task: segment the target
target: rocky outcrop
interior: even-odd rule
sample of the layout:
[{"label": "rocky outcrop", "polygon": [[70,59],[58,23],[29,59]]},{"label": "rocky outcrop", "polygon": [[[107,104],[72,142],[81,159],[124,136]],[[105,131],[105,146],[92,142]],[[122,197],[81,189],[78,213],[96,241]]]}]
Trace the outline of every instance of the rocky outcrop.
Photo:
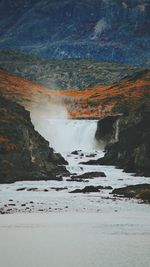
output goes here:
[{"label": "rocky outcrop", "polygon": [[35,130],[31,122],[29,112],[25,110],[22,106],[4,98],[5,97],[0,96],[0,183],[9,183],[17,181],[26,180],[48,180],[55,179],[62,180],[61,175],[68,173],[64,165],[68,164],[61,155],[57,153],[54,153],[53,149],[49,147],[49,143]]},{"label": "rocky outcrop", "polygon": [[150,184],[138,184],[136,185],[131,185],[126,187],[114,189],[112,192],[115,196],[120,196],[128,198],[142,199],[145,203],[146,202],[150,203]]},{"label": "rocky outcrop", "polygon": [[136,113],[132,113],[127,116],[123,116],[116,120],[113,136],[116,136],[116,138],[111,139],[109,143],[106,145],[105,150],[106,152],[104,158],[98,160],[98,164],[110,165],[114,165],[124,169],[127,172],[131,172],[135,173],[139,175],[150,176],[150,111],[144,112]]}]

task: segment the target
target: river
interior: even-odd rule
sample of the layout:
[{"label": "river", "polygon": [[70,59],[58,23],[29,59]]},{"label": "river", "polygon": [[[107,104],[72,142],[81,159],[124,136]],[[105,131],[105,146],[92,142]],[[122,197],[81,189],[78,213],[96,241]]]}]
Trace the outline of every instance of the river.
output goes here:
[{"label": "river", "polygon": [[[42,135],[49,141],[51,146],[58,152],[61,152],[69,162],[68,169],[71,173],[82,174],[86,172],[97,171],[105,172],[106,177],[99,177],[81,182],[68,181],[69,177],[63,177],[63,181],[35,181],[17,182],[13,184],[6,184],[0,185],[0,206],[10,211],[11,214],[0,215],[0,238],[2,241],[0,245],[1,256],[0,257],[0,266],[9,267],[23,267],[27,266],[32,267],[60,267],[126,267],[150,267],[150,256],[149,252],[150,244],[150,206],[145,204],[139,204],[140,201],[117,198],[110,194],[112,190],[100,190],[100,192],[87,194],[70,194],[71,191],[78,188],[80,189],[88,185],[95,185],[110,186],[113,188],[121,187],[126,185],[150,182],[150,178],[140,177],[136,177],[131,174],[127,174],[113,166],[93,166],[80,164],[80,163],[103,156],[103,150],[95,140],[94,138],[97,125],[97,121],[93,120],[46,120],[43,128],[39,129]],[[34,191],[27,191],[31,188],[38,188]],[[22,191],[16,191],[21,188],[26,188]],[[71,152],[75,150],[79,151],[74,154]],[[55,190],[60,187],[62,190]]]}]

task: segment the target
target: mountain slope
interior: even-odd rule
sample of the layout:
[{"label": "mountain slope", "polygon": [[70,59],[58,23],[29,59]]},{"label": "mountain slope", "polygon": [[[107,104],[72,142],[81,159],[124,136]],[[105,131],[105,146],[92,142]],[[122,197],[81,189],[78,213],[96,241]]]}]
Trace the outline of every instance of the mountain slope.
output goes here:
[{"label": "mountain slope", "polygon": [[12,99],[17,102],[18,102],[27,108],[32,104],[30,103],[38,102],[39,104],[42,98],[51,96],[52,92],[46,88],[19,77],[15,75],[2,70],[0,70],[0,93],[6,97],[7,98]]},{"label": "mountain slope", "polygon": [[79,59],[69,60],[49,60],[38,57],[30,54],[6,50],[8,51],[0,51],[0,67],[10,72],[14,73],[27,79],[36,82],[45,86],[51,89],[66,89],[70,88],[74,89],[79,88],[81,89],[93,86],[97,84],[111,84],[119,80],[125,76],[130,75],[135,72],[137,68],[129,65],[114,63],[101,62],[93,60],[83,60]]},{"label": "mountain slope", "polygon": [[99,59],[105,61],[114,61],[139,65],[149,65],[149,43],[150,39],[149,35],[150,23],[149,17],[150,9],[150,4],[148,0],[119,0],[115,1],[111,0],[93,0],[95,1],[83,0],[79,1],[73,0],[33,0],[28,0],[18,1],[15,3],[9,0],[2,0],[0,6],[1,23],[0,44],[0,48],[13,48],[33,52],[51,58],[90,58]]},{"label": "mountain slope", "polygon": [[110,86],[97,85],[97,86],[83,90],[74,90],[60,91],[60,93],[64,99],[65,104],[66,103],[68,110],[72,117],[103,117],[111,114],[118,113],[128,113],[132,110],[138,109],[149,110],[150,104],[150,71],[148,68],[147,70],[139,71],[132,75],[125,78]]},{"label": "mountain slope", "polygon": [[102,117],[106,116],[110,114],[121,113],[127,113],[132,110],[138,109],[149,110],[150,104],[150,70],[143,70],[125,78],[116,83],[112,85],[98,85],[94,87],[82,90],[49,90],[46,88],[35,83],[30,82],[13,74],[8,73],[5,71],[0,71],[0,92],[7,97],[13,99],[18,102],[25,106],[27,109],[32,110],[32,106],[37,106],[38,110],[42,109],[42,112],[46,112],[49,117],[50,108],[52,104],[61,105],[65,105],[67,109],[70,116],[74,118],[80,117]]}]

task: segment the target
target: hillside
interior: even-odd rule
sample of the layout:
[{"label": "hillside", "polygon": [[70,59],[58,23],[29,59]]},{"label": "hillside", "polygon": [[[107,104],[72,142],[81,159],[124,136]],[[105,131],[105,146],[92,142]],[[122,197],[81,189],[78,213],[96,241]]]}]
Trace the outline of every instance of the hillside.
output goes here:
[{"label": "hillside", "polygon": [[145,110],[149,109],[150,105],[150,70],[145,70],[136,73],[121,80],[111,86],[104,86],[100,85],[80,91],[80,90],[76,91],[72,90],[62,91],[60,93],[63,97],[65,103],[72,117],[101,117],[116,113],[127,113],[132,110],[137,109],[141,109]]},{"label": "hillside", "polygon": [[149,37],[150,22],[149,18],[150,6],[149,0],[119,0],[115,1],[111,0],[93,0],[95,1],[83,0],[79,1],[73,0],[25,0],[19,1],[1,0],[0,7],[0,22],[1,26],[0,35],[0,48],[6,48],[32,52],[45,57],[56,59],[72,58],[93,59],[98,59],[102,61],[120,62],[134,65],[149,66],[150,63],[149,58]]},{"label": "hillside", "polygon": [[131,76],[129,76],[110,86],[102,85],[95,86],[95,87],[82,90],[63,90],[59,91],[53,90],[49,90],[46,88],[35,83],[33,83],[17,76],[6,72],[1,70],[0,73],[0,92],[7,97],[12,98],[26,107],[27,109],[32,110],[33,106],[37,106],[40,113],[40,108],[49,115],[49,109],[52,104],[65,105],[67,109],[70,116],[74,118],[80,117],[99,117],[106,116],[110,114],[119,113],[127,113],[133,109],[138,109],[148,110],[150,105],[150,70],[145,70],[138,72]]},{"label": "hillside", "polygon": [[52,92],[46,88],[19,77],[15,75],[2,70],[0,70],[0,92],[6,97],[20,103],[21,104],[27,108],[29,107],[31,103],[35,102],[39,102],[40,103],[41,98],[50,96],[50,92]]},{"label": "hillside", "polygon": [[45,86],[50,89],[66,89],[70,88],[75,89],[81,89],[97,85],[98,84],[111,84],[119,80],[125,76],[133,74],[138,68],[129,65],[113,63],[103,62],[92,60],[83,60],[79,59],[65,60],[49,60],[41,58],[31,54],[12,51],[7,50],[5,51],[0,51],[0,68],[4,69],[17,75],[38,83]]}]

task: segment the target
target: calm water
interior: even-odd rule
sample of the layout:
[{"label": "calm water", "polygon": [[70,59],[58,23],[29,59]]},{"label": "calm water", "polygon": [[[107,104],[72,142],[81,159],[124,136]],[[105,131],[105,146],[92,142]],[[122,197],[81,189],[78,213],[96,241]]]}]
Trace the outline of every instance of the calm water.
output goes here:
[{"label": "calm water", "polygon": [[63,213],[57,214],[53,213],[48,215],[33,214],[23,215],[8,215],[0,216],[0,266],[7,267],[51,267],[110,267],[150,267],[150,228],[149,224],[150,220],[150,214],[130,213],[104,213],[100,214],[92,213]]}]

